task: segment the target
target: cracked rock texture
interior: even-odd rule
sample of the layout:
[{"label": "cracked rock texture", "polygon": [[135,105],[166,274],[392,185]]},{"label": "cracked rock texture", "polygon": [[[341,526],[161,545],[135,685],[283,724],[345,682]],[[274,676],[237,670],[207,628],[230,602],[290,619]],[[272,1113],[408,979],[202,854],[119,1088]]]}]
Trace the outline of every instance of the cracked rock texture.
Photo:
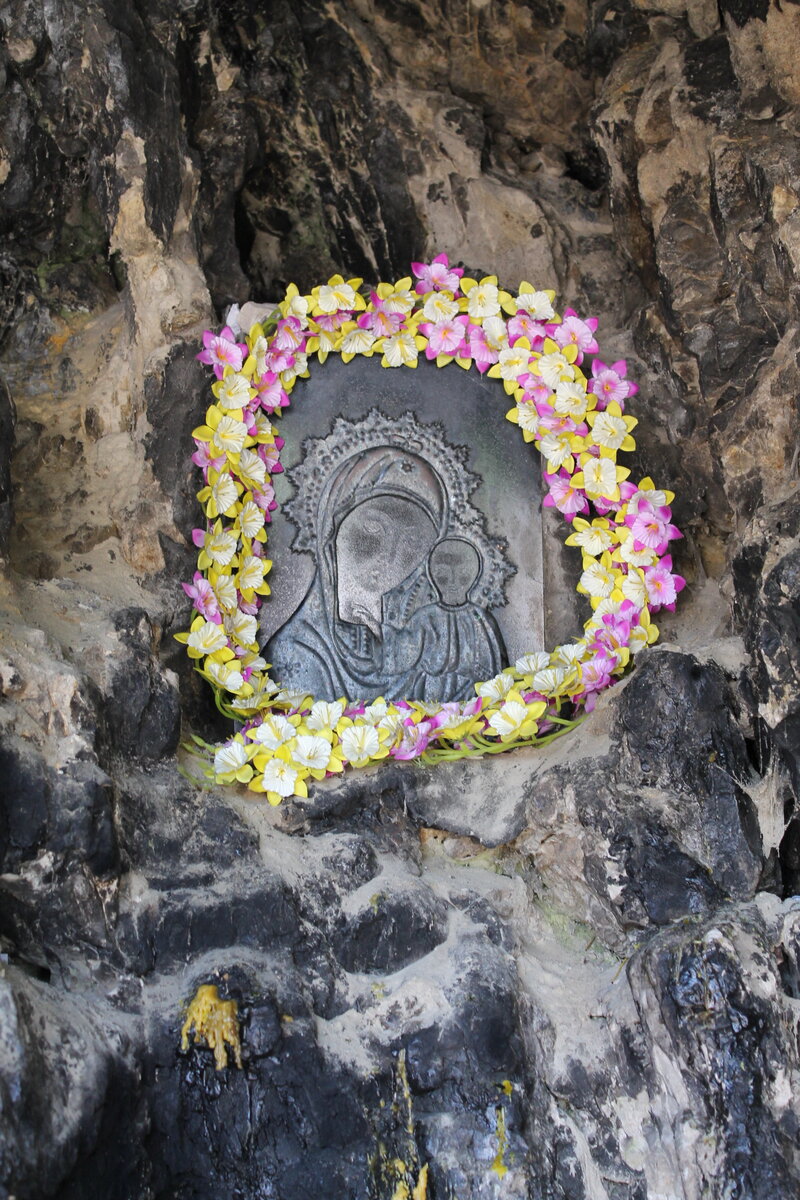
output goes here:
[{"label": "cracked rock texture", "polygon": [[[777,1200],[800,1192],[800,929],[798,448],[800,223],[800,9],[794,0],[179,0],[4,0],[0,13],[0,1196],[10,1200],[207,1200]],[[433,770],[392,763],[315,787],[308,802],[274,810],[233,789],[200,793],[178,773],[181,735],[226,731],[171,635],[186,624],[194,500],[187,439],[205,405],[205,373],[193,359],[199,333],[233,302],[270,300],[290,279],[307,288],[337,269],[379,279],[439,250],[512,286],[528,277],[600,319],[604,357],[626,357],[640,383],[635,474],[677,491],[678,568],[690,581],[678,613],[661,621],[663,640],[573,735],[539,752]],[[210,1049],[179,1050],[183,1006],[203,982],[239,1002],[243,1067],[215,1071]]]}]

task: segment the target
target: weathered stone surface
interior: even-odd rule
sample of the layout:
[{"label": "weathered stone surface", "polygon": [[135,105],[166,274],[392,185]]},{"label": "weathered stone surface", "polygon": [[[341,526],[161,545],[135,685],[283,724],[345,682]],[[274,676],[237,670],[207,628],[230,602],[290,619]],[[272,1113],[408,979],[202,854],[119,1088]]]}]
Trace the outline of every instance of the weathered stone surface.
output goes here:
[{"label": "weathered stone surface", "polygon": [[[0,13],[0,559],[11,564],[0,591],[0,1196],[31,1200],[53,1196],[395,1200],[425,1191],[437,1200],[693,1200],[701,1196],[769,1200],[797,1193],[800,810],[798,806],[798,296],[800,240],[796,5],[784,0],[614,0],[606,4],[373,2],[186,4],[84,7],[67,0],[8,0]],[[690,581],[677,614],[658,616],[665,642],[569,736],[541,751],[435,769],[393,763],[313,787],[309,801],[273,810],[239,790],[199,792],[177,772],[179,725],[215,739],[224,727],[172,634],[186,625],[194,517],[188,439],[205,406],[196,342],[215,305],[274,298],[291,278],[305,289],[336,270],[373,278],[405,275],[410,259],[441,251],[474,271],[557,286],[563,303],[600,314],[604,358],[626,358],[641,386],[633,473],[677,490],[678,568]],[[243,1068],[216,1072],[207,1047],[178,1051],[183,1004],[208,981],[240,1004]],[[548,613],[555,640],[578,633],[573,609]],[[572,555],[558,550],[549,579],[569,581]]]}]

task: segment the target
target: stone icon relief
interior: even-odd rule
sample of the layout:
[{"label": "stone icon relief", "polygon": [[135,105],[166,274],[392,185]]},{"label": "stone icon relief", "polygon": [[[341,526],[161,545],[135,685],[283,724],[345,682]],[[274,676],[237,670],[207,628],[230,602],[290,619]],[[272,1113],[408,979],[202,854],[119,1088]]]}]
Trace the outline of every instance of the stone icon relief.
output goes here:
[{"label": "stone icon relief", "polygon": [[309,588],[294,612],[269,639],[264,650],[275,678],[291,688],[306,689],[319,698],[412,698],[424,701],[462,700],[474,695],[474,682],[497,674],[508,655],[494,612],[506,604],[506,584],[515,574],[505,539],[488,533],[485,517],[469,499],[481,480],[467,468],[467,448],[449,443],[441,423],[425,423],[409,411],[393,419],[373,407],[358,421],[335,417],[329,436],[303,441],[302,458],[286,477],[296,492],[283,509],[296,531],[292,549],[313,555],[315,569]]}]

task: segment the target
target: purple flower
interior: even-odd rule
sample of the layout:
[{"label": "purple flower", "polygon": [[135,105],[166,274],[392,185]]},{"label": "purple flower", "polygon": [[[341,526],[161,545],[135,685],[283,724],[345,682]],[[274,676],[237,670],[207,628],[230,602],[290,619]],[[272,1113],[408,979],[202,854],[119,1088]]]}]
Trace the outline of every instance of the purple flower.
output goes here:
[{"label": "purple flower", "polygon": [[212,366],[218,379],[222,379],[225,367],[231,366],[234,371],[240,371],[247,351],[246,345],[236,343],[232,330],[226,326],[218,336],[209,331],[205,331],[202,337],[204,348],[196,357],[199,361]]},{"label": "purple flower", "polygon": [[222,624],[222,619],[219,609],[217,598],[211,585],[200,572],[195,572],[192,584],[182,583],[183,589],[192,600],[195,610],[202,616],[216,624]]},{"label": "purple flower", "polygon": [[597,318],[591,317],[585,321],[581,319],[573,309],[567,308],[561,323],[556,325],[550,324],[547,330],[560,347],[564,347],[570,344],[575,344],[578,350],[577,362],[581,363],[584,353],[596,353],[599,348],[594,336],[598,323]]},{"label": "purple flower", "polygon": [[520,338],[527,338],[532,350],[537,350],[547,335],[547,323],[535,320],[529,313],[519,309],[516,315],[508,321],[508,335],[511,346]]},{"label": "purple flower", "polygon": [[599,359],[595,359],[592,364],[591,377],[587,390],[598,397],[597,407],[600,411],[604,410],[609,403],[616,402],[620,407],[624,412],[624,400],[639,390],[636,384],[624,378],[627,371],[627,365],[625,360],[620,360],[608,366]]},{"label": "purple flower", "polygon": [[289,398],[282,386],[279,376],[273,371],[267,371],[256,386],[256,396],[254,400],[254,404],[260,404],[265,411],[270,414],[289,405]]},{"label": "purple flower", "polygon": [[665,555],[659,564],[644,569],[644,574],[648,598],[648,606],[654,611],[663,607],[673,611],[678,594],[685,586],[685,579],[679,575],[671,573],[672,563],[671,556]]},{"label": "purple flower", "polygon": [[499,361],[499,352],[494,350],[488,345],[483,328],[479,325],[469,325],[467,352],[464,356],[469,357],[474,361],[478,371],[482,374],[486,372],[490,366]]},{"label": "purple flower", "polygon": [[463,268],[450,268],[448,256],[442,253],[434,258],[430,264],[416,263],[411,264],[413,274],[419,281],[416,285],[415,290],[418,294],[423,295],[430,291],[446,290],[456,293],[459,287],[460,279],[463,274]]},{"label": "purple flower", "polygon": [[627,513],[624,523],[630,528],[634,541],[634,548],[637,552],[645,548],[651,549],[660,555],[665,552],[669,541],[683,536],[669,520],[671,512],[668,506],[654,507],[647,501],[640,500],[636,511]]},{"label": "purple flower", "polygon": [[567,471],[562,469],[556,474],[544,473],[544,477],[548,485],[548,492],[543,501],[543,507],[556,507],[570,522],[576,514],[588,512],[589,506],[585,495],[580,489],[573,487],[571,475]]},{"label": "purple flower", "polygon": [[203,469],[205,479],[207,480],[208,467],[218,471],[226,460],[225,455],[218,457],[213,457],[209,454],[210,444],[194,439],[197,449],[191,457],[191,461]]}]

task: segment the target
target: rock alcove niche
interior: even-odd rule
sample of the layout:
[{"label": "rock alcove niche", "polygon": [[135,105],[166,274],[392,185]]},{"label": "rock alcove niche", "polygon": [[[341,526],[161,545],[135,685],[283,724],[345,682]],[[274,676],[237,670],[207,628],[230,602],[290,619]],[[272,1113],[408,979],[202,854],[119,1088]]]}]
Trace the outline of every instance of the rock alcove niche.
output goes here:
[{"label": "rock alcove niche", "polygon": [[[791,1196],[797,1189],[797,674],[797,292],[800,167],[796,142],[798,25],[792,4],[479,4],[285,3],[86,9],[56,0],[33,6],[14,0],[2,10],[0,545],[2,551],[0,837],[2,1188],[18,1197],[394,1197],[524,1197]],[[642,471],[676,492],[687,598],[661,643],[581,727],[580,742],[422,773],[381,766],[300,806],[275,810],[222,790],[199,794],[175,769],[181,730],[220,737],[215,713],[171,636],[187,622],[175,581],[191,577],[195,482],[185,453],[207,385],[195,358],[202,329],[217,324],[229,303],[264,299],[346,269],[386,280],[439,249],[474,273],[489,264],[509,286],[526,277],[557,286],[560,302],[600,317],[603,348],[632,364]],[[210,1048],[179,1049],[184,1006],[202,984],[238,1002],[243,1066],[216,1070]]]}]

